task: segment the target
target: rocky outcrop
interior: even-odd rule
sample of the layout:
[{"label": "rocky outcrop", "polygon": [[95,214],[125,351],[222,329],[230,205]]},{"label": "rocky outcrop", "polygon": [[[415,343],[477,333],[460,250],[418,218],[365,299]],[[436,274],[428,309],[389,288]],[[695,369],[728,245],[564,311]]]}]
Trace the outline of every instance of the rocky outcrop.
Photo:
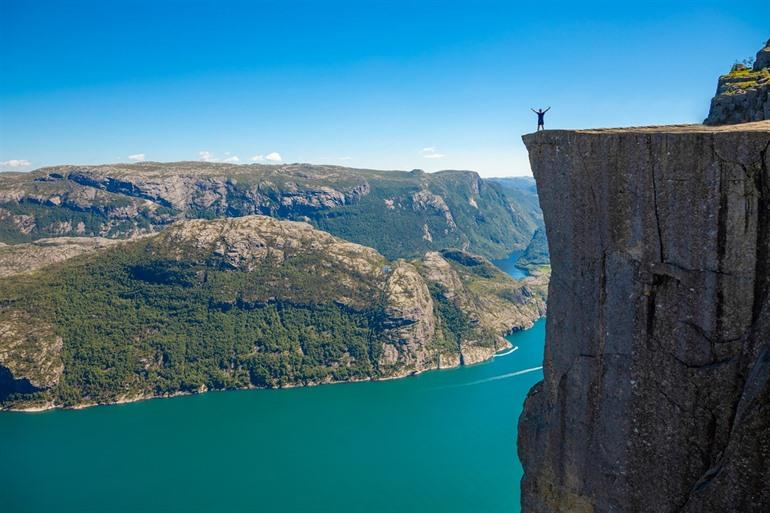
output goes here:
[{"label": "rocky outcrop", "polygon": [[511,345],[501,336],[516,330],[529,328],[535,320],[545,315],[545,299],[548,275],[538,275],[516,282],[500,271],[484,258],[455,250],[447,250],[440,252],[429,252],[420,260],[418,268],[430,286],[434,288],[438,301],[447,301],[458,308],[465,318],[465,325],[448,327],[456,334],[459,330],[460,361],[465,364],[471,364],[486,360],[496,352]]},{"label": "rocky outcrop", "polygon": [[[434,194],[427,190],[424,189],[416,192],[412,195],[412,202],[413,208],[417,211],[433,210],[443,216],[449,229],[455,229],[456,225],[453,218],[450,210],[443,198],[444,197]],[[479,206],[470,204],[476,208]]]},{"label": "rocky outcrop", "polygon": [[736,64],[729,73],[720,77],[716,95],[712,100],[709,115],[703,124],[710,125],[716,125],[742,123],[765,120],[770,120],[770,39],[765,47],[758,52],[752,69],[742,64]]},{"label": "rocky outcrop", "polygon": [[21,309],[10,308],[3,312],[0,328],[0,402],[4,401],[10,394],[16,393],[27,394],[49,390],[59,383],[64,367],[61,356],[63,341],[61,337],[55,334],[53,326],[49,323],[38,319]]},{"label": "rocky outcrop", "polygon": [[433,365],[431,359],[433,351],[425,343],[434,339],[436,324],[433,300],[426,283],[413,264],[398,260],[393,267],[388,269],[384,292],[385,301],[387,305],[385,312],[388,317],[385,324],[389,329],[388,337],[383,341],[383,352],[379,362],[382,368],[389,368],[400,362],[405,362],[404,369],[422,369]]},{"label": "rocky outcrop", "polygon": [[768,40],[764,48],[759,51],[756,56],[753,66],[754,71],[758,71],[764,69],[770,69],[770,40]]},{"label": "rocky outcrop", "polygon": [[525,472],[521,487],[524,513],[631,513],[767,512],[770,501],[770,236],[770,121],[725,127],[684,126],[572,131],[548,131],[525,136],[546,222],[553,274],[549,291],[544,380],[530,391],[520,422],[519,452]]},{"label": "rocky outcrop", "polygon": [[51,264],[69,259],[82,254],[100,250],[124,242],[119,240],[94,237],[59,237],[61,238],[40,239],[32,243],[8,245],[0,245],[0,278],[6,276],[33,271]]}]

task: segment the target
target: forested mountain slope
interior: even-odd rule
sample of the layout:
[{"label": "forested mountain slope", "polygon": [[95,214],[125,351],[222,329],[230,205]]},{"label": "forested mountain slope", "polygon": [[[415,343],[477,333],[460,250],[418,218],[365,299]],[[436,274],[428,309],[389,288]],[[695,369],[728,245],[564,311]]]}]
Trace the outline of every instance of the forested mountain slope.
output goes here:
[{"label": "forested mountain slope", "polygon": [[427,253],[417,260],[389,260],[374,249],[345,241],[302,222],[281,221],[265,216],[246,216],[237,218],[181,221],[153,236],[95,246],[89,242],[66,241],[72,258],[13,270],[13,262],[36,258],[50,241],[0,247],[0,268],[6,271],[0,281],[0,404],[7,408],[41,408],[95,404],[214,389],[285,386],[400,376],[428,369],[481,361],[508,344],[500,335],[529,326],[544,313],[545,278],[514,281],[484,259],[458,250]]}]

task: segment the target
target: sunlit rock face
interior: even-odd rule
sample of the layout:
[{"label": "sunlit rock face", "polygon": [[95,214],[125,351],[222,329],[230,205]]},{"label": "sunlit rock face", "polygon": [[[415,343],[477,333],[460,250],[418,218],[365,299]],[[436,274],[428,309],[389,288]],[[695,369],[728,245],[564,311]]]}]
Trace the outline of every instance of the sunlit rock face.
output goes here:
[{"label": "sunlit rock face", "polygon": [[545,218],[553,271],[549,291],[544,380],[531,390],[520,423],[519,453],[526,473],[521,486],[524,513],[727,512],[766,512],[770,501],[770,177],[770,121],[720,127],[684,126],[574,131],[547,131],[525,136]]}]

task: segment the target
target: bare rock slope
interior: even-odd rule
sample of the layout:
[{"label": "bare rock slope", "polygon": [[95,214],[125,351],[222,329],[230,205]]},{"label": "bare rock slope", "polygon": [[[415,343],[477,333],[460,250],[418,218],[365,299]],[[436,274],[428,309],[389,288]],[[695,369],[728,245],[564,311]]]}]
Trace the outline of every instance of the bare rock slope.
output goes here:
[{"label": "bare rock slope", "polygon": [[48,239],[39,239],[31,243],[9,245],[0,243],[0,278],[6,276],[30,271],[86,253],[106,248],[124,242],[120,240],[97,237],[60,237]]},{"label": "bare rock slope", "polygon": [[770,121],[723,127],[685,126],[545,132],[525,136],[545,218],[552,265],[543,381],[530,391],[520,423],[519,453],[525,470],[521,491],[524,513],[728,512],[761,513],[770,505],[770,195]]}]

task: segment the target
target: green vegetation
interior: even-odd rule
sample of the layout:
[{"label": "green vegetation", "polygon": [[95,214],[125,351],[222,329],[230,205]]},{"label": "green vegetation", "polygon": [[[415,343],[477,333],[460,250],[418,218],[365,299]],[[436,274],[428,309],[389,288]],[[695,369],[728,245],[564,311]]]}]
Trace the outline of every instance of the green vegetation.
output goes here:
[{"label": "green vegetation", "polygon": [[749,89],[754,89],[766,85],[770,85],[770,69],[766,68],[755,71],[741,64],[736,64],[727,75],[721,76],[719,94],[726,95],[730,95],[739,94]]},{"label": "green vegetation", "polygon": [[[147,244],[138,244],[56,267],[55,271],[12,277],[3,281],[3,314],[17,310],[26,311],[41,322],[54,321],[55,333],[66,340],[62,354],[65,370],[59,385],[36,396],[10,396],[7,401],[52,400],[67,406],[87,402],[104,402],[142,394],[157,395],[211,389],[347,380],[377,375],[376,361],[369,356],[377,351],[379,307],[375,301],[369,310],[356,311],[338,304],[317,302],[309,293],[318,289],[319,283],[312,283],[313,276],[301,270],[307,264],[301,258],[271,272],[266,266],[259,272],[226,271],[193,262],[180,262],[151,255]],[[292,279],[291,286],[283,289],[269,285]],[[270,295],[281,295],[281,299],[269,300]]]},{"label": "green vegetation", "polygon": [[[525,285],[512,280],[483,258],[453,249],[411,262],[391,262],[369,248],[352,245],[302,224],[282,222],[266,217],[252,216],[237,220],[187,221],[151,237],[114,245],[30,272],[0,278],[0,407],[56,404],[70,406],[212,389],[283,386],[393,376],[436,366],[440,355],[458,357],[461,350],[474,346],[494,349],[501,333],[538,318],[544,303],[537,284]],[[428,301],[420,291],[426,284],[433,301],[433,318]]]},{"label": "green vegetation", "polygon": [[549,265],[550,259],[548,244],[544,228],[538,228],[533,235],[532,239],[525,250],[517,261],[517,266],[530,269],[539,267]]},{"label": "green vegetation", "polygon": [[447,291],[445,287],[437,283],[433,283],[428,286],[434,301],[434,311],[436,315],[442,322],[439,323],[435,345],[439,351],[446,353],[457,353],[460,349],[461,342],[470,332],[472,327],[469,316],[464,312],[451,300],[447,296]]}]

